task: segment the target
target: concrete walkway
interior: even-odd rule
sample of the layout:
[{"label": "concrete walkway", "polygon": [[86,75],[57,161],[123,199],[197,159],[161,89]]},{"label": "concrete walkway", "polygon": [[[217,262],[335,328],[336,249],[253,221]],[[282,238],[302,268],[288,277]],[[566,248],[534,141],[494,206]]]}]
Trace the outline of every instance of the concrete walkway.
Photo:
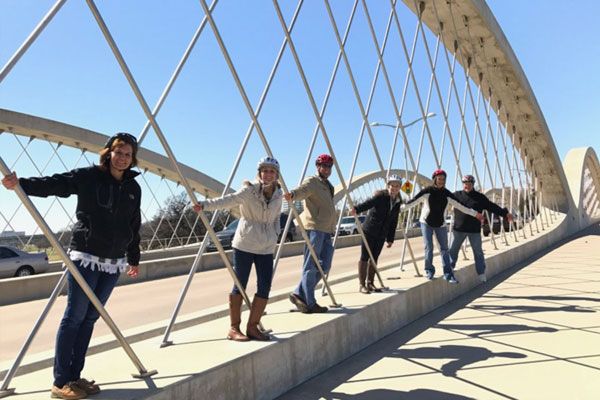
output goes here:
[{"label": "concrete walkway", "polygon": [[600,225],[594,225],[566,243],[562,243],[539,255],[536,260],[514,267],[452,302],[423,317],[280,397],[285,400],[302,399],[426,399],[430,400],[499,399],[600,399]]}]

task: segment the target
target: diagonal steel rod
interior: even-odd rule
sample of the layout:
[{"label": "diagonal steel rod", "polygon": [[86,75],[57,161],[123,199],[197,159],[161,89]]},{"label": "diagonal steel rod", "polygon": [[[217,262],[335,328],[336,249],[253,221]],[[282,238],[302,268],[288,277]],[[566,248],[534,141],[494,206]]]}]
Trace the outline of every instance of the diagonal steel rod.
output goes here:
[{"label": "diagonal steel rod", "polygon": [[[267,141],[261,126],[253,110],[247,95],[235,68],[212,16],[209,12],[204,0],[199,0],[208,18],[214,35],[218,43],[222,53],[229,68],[236,85],[262,143],[269,157],[273,157],[273,154]],[[303,237],[327,288],[334,307],[340,306],[335,300],[333,293],[328,284],[317,255],[309,240],[303,224],[299,218],[298,213],[292,203],[291,209],[297,219]],[[283,30],[285,31],[288,45],[293,49],[293,44],[290,39],[288,29],[285,21],[281,21]],[[285,194],[289,192],[282,175],[280,178],[280,183]]]},{"label": "diagonal steel rod", "polygon": [[[130,85],[147,118],[151,121],[153,129],[167,154],[170,161],[188,195],[195,205],[198,203],[197,199],[187,179],[183,174],[177,161],[172,151],[141,92],[121,54],[113,38],[97,8],[93,0],[86,0],[89,7],[94,17],[106,40]],[[201,219],[206,228],[231,276],[239,290],[247,306],[251,308],[251,303],[245,291],[239,281],[215,233],[206,217],[203,213],[199,213]],[[259,323],[261,330],[264,330],[263,326]]]},{"label": "diagonal steel rod", "polygon": [[[168,339],[174,324],[182,305],[201,260],[208,243],[206,236],[205,236],[197,253],[177,303],[172,314],[170,321],[165,331],[161,345],[163,347],[172,343]],[[244,153],[254,128],[254,124],[250,123],[244,139],[224,188],[222,195],[227,194],[239,166],[239,164]],[[260,114],[264,102],[286,46],[286,41],[284,40],[281,46],[277,57],[266,84],[258,104],[256,114]],[[290,30],[293,28],[302,4],[302,0],[298,4],[290,25]],[[212,228],[219,215],[218,209],[214,213],[210,222]],[[287,231],[284,231],[282,238],[286,238]]]},{"label": "diagonal steel rod", "polygon": [[0,84],[8,74],[41,33],[50,22],[67,0],[58,0],[51,8],[19,48],[0,71]]},{"label": "diagonal steel rod", "polygon": [[[60,257],[77,283],[104,320],[138,370],[139,374],[134,374],[134,377],[145,377],[158,373],[155,371],[147,371],[100,301],[98,299],[87,283],[62,246],[31,200],[19,185],[15,188],[15,192],[43,232],[47,239],[57,252]],[[0,172],[5,176],[10,175],[11,171],[5,163],[1,156],[0,159]]]}]

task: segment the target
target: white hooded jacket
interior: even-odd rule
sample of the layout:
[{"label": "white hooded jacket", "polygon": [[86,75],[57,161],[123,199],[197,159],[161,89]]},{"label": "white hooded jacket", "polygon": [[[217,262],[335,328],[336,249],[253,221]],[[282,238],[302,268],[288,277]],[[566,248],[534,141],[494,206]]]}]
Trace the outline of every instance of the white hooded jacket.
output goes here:
[{"label": "white hooded jacket", "polygon": [[282,192],[280,188],[275,189],[268,203],[262,194],[260,181],[244,181],[243,186],[239,191],[222,197],[208,200],[203,203],[203,208],[208,211],[220,209],[229,209],[239,206],[241,217],[232,242],[232,248],[255,254],[273,254],[280,231],[280,216],[282,205]]}]

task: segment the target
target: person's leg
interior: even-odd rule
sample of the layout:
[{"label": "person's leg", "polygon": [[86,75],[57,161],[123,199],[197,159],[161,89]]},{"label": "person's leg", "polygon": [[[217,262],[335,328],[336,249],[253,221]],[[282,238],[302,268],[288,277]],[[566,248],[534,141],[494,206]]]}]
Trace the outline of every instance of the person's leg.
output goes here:
[{"label": "person's leg", "polygon": [[457,231],[453,231],[452,239],[449,252],[453,270],[455,269],[458,258],[458,256],[461,247],[467,235],[466,233]]},{"label": "person's leg", "polygon": [[[71,273],[68,271],[67,276],[68,285],[67,292],[67,305],[62,319],[57,332],[54,363],[54,386],[61,388],[68,382],[78,379],[71,375],[71,367],[74,348],[79,332],[80,326],[86,315],[90,303],[87,297]],[[82,275],[89,286],[94,290],[100,273],[81,267],[80,262],[76,261],[74,263]]]},{"label": "person's leg", "polygon": [[[233,268],[236,275],[238,279],[244,290],[246,289],[247,284],[252,264],[254,260],[254,254],[246,252],[233,248],[233,259],[234,263]],[[233,294],[241,294],[235,283],[231,292]]]},{"label": "person's leg", "polygon": [[[305,303],[306,299],[303,282],[304,278],[305,271],[314,263],[312,256],[306,243],[303,250],[303,260],[302,273],[301,278],[299,283],[292,293],[292,295],[295,295]],[[310,243],[314,247],[314,239],[313,230],[306,230],[306,234]]]},{"label": "person's leg", "polygon": [[[314,296],[314,289],[317,283],[317,277],[321,275],[307,246],[305,246],[304,253],[304,263],[302,271],[301,281],[293,293],[295,295],[301,299],[309,310],[316,302]],[[321,253],[324,239],[324,233],[313,230],[307,230],[307,235],[312,246],[318,257]]]},{"label": "person's leg", "polygon": [[442,258],[443,272],[445,276],[453,276],[452,265],[449,252],[447,230],[445,226],[440,226],[442,227],[434,228],[435,234],[439,245],[441,258]]},{"label": "person's leg", "polygon": [[485,260],[482,247],[482,242],[481,235],[478,231],[478,233],[473,233],[469,234],[469,241],[471,245],[474,255],[476,271],[480,276],[485,274],[486,267]]},{"label": "person's leg", "polygon": [[369,258],[367,250],[364,242],[361,242],[361,253],[360,258],[358,262],[358,270],[359,288],[359,292],[365,294],[369,294],[370,292],[366,286],[367,275],[367,271],[369,264]]},{"label": "person's leg", "polygon": [[427,224],[422,222],[421,225],[421,229],[425,247],[425,266],[426,276],[430,279],[434,277],[435,272],[435,268],[432,263],[433,257],[433,228]]},{"label": "person's leg", "polygon": [[257,278],[257,291],[256,295],[262,298],[267,299],[269,298],[272,282],[273,272],[273,254],[258,254],[253,258],[255,259],[254,263],[255,263]]},{"label": "person's leg", "polygon": [[[319,239],[321,245],[320,247],[320,251],[317,252],[321,266],[325,275],[327,275],[331,269],[332,264],[333,250],[332,244],[331,235],[327,233],[318,231]],[[314,297],[314,291],[317,285],[320,281],[322,277],[315,264],[316,274],[314,283],[310,292],[312,297],[310,301],[313,305],[317,305],[316,299]],[[322,312],[327,311],[327,307],[320,307],[320,311],[316,312]],[[312,308],[307,304],[309,310]]]},{"label": "person's leg", "polygon": [[[227,339],[240,342],[247,341],[249,340],[247,336],[243,334],[240,328],[241,318],[241,310],[243,299],[238,287],[234,284],[233,288],[229,296],[229,305],[230,327],[227,334]],[[254,255],[234,248],[233,251],[234,267],[233,265],[234,271],[244,290],[246,288]]]},{"label": "person's leg", "polygon": [[[79,330],[73,349],[71,369],[71,373],[73,380],[78,380],[83,369],[85,360],[85,356],[87,351],[92,334],[94,325],[100,315],[97,309],[90,302],[86,314],[81,324]],[[102,305],[105,305],[113,290],[119,277],[119,273],[111,274],[96,271],[95,273],[99,275],[95,288],[93,289],[94,293]]]},{"label": "person's leg", "polygon": [[[382,249],[385,242],[385,238],[377,238],[373,237],[369,242],[369,244],[376,263],[382,250]],[[367,282],[367,286],[370,291],[376,291],[378,292],[382,290],[375,287],[374,282],[375,272],[375,268],[370,260],[369,264]]]}]

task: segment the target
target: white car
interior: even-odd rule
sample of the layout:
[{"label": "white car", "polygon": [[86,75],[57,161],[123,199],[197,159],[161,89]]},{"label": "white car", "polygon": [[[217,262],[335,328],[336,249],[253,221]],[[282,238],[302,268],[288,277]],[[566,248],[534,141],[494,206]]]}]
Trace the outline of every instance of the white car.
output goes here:
[{"label": "white car", "polygon": [[0,278],[29,276],[34,274],[46,272],[49,268],[48,258],[45,252],[37,253],[28,253],[10,246],[0,246]]},{"label": "white car", "polygon": [[[357,234],[359,233],[355,218],[354,216],[350,216],[342,218],[341,223],[339,229],[339,235],[344,235]],[[365,221],[366,217],[365,215],[359,215],[358,218],[361,224]]]}]

